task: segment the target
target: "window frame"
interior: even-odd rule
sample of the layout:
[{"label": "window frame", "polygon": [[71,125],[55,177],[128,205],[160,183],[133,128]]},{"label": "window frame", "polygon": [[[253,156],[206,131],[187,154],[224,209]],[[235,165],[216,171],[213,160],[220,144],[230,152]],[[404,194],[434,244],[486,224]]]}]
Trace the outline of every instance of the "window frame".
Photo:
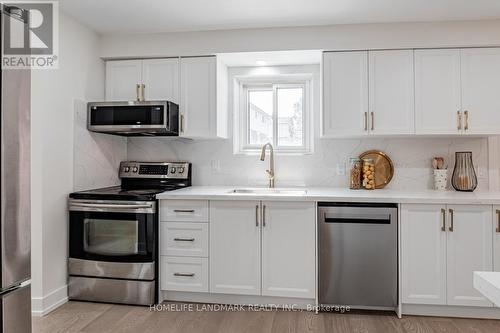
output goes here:
[{"label": "window frame", "polygon": [[[234,154],[256,154],[260,152],[263,144],[249,144],[250,130],[250,107],[248,102],[249,92],[254,91],[272,90],[273,94],[273,139],[271,143],[276,153],[281,154],[312,154],[312,124],[311,87],[312,75],[307,75],[282,75],[270,77],[257,77],[235,78],[239,89],[235,89],[235,100],[239,101],[235,105],[236,113],[234,131],[235,143],[234,150]],[[279,136],[278,121],[278,114],[277,110],[278,104],[277,91],[281,88],[303,88],[302,115],[302,146],[286,146],[278,145]]]}]

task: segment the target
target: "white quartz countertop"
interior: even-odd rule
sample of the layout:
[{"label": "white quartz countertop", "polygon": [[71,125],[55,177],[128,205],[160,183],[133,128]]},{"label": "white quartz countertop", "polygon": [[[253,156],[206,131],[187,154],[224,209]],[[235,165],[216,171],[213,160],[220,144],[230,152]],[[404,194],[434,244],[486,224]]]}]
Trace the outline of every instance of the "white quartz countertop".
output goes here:
[{"label": "white quartz countertop", "polygon": [[478,271],[473,273],[473,284],[475,288],[496,305],[500,307],[500,272],[482,272]]},{"label": "white quartz countertop", "polygon": [[496,191],[478,191],[472,192],[440,191],[426,190],[428,191],[408,191],[384,189],[371,191],[365,190],[351,190],[343,188],[313,187],[277,188],[282,190],[293,189],[305,190],[307,192],[289,193],[231,193],[235,189],[256,188],[245,186],[192,186],[187,188],[172,191],[168,191],[157,195],[157,199],[190,199],[213,200],[266,200],[289,201],[326,201],[349,202],[374,202],[397,203],[418,203],[427,204],[431,203],[440,204],[500,204],[500,192]]}]

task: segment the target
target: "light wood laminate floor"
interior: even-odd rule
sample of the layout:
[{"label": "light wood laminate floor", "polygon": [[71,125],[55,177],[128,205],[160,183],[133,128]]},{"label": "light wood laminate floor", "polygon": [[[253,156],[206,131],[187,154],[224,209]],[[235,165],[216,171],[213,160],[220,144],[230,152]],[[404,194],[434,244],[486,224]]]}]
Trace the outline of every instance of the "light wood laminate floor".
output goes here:
[{"label": "light wood laminate floor", "polygon": [[346,314],[332,313],[322,313],[318,315],[310,312],[286,312],[282,311],[260,312],[194,312],[150,311],[148,307],[143,307],[77,302],[69,302],[44,317],[33,317],[33,333],[77,332],[93,333],[122,332],[146,333],[155,332],[204,333],[221,332],[234,333],[247,332],[251,333],[282,332],[291,333],[320,332],[329,333],[340,332],[344,333],[353,332],[379,332],[383,333],[398,332],[409,332],[416,333],[439,332],[487,333],[500,332],[500,320],[486,320],[408,316],[398,319],[395,315],[383,313],[350,313]]}]

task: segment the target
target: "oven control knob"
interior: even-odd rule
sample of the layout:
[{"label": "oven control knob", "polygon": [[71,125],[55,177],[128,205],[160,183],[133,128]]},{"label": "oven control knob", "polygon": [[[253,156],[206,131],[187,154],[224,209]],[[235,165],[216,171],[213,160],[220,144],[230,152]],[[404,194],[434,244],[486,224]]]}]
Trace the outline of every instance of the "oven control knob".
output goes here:
[{"label": "oven control knob", "polygon": [[130,167],[126,166],[128,167],[124,167],[123,171],[127,173],[130,171]]},{"label": "oven control knob", "polygon": [[132,169],[132,172],[136,173],[138,171],[138,167],[134,166]]},{"label": "oven control knob", "polygon": [[170,173],[175,174],[176,172],[176,168],[175,167],[171,167],[170,169]]},{"label": "oven control knob", "polygon": [[178,173],[184,173],[184,169],[185,171],[184,167],[179,167],[178,171],[180,172]]}]

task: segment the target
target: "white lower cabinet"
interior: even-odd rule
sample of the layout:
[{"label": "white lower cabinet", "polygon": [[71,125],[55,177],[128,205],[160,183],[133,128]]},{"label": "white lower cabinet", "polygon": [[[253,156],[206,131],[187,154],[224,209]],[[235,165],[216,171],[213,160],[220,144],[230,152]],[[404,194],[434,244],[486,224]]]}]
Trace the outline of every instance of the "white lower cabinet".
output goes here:
[{"label": "white lower cabinet", "polygon": [[161,268],[161,289],[164,290],[176,291],[195,292],[208,292],[209,288],[208,279],[208,258],[180,257],[175,257],[161,256],[160,264]]},{"label": "white lower cabinet", "polygon": [[493,211],[494,215],[493,231],[494,235],[493,240],[494,251],[493,253],[494,265],[493,270],[499,272],[500,272],[500,206],[495,206]]},{"label": "white lower cabinet", "polygon": [[250,295],[261,295],[261,271],[260,266],[261,244],[261,231],[259,223],[260,216],[260,201],[240,201],[210,201],[210,292],[215,293]]},{"label": "white lower cabinet", "polygon": [[492,213],[491,206],[455,205],[450,205],[448,208],[447,251],[447,305],[485,306],[492,306],[492,303],[485,298],[482,294],[473,287],[473,271],[491,271],[493,260],[492,233]]},{"label": "white lower cabinet", "polygon": [[422,304],[431,304],[446,305],[446,233],[443,229],[445,206],[435,205],[403,205],[401,214],[402,278],[403,303]]},{"label": "white lower cabinet", "polygon": [[208,223],[164,222],[160,223],[160,236],[162,240],[162,245],[160,249],[160,255],[175,256],[208,257],[208,243],[209,227]]},{"label": "white lower cabinet", "polygon": [[210,292],[217,293],[302,298],[315,298],[315,204],[306,202],[210,201]]},{"label": "white lower cabinet", "polygon": [[402,297],[403,303],[414,304],[476,306],[491,307],[492,303],[473,288],[473,271],[492,270],[493,266],[492,221],[492,207],[485,205],[420,205],[406,204],[401,206]]},{"label": "white lower cabinet", "polygon": [[315,210],[315,204],[310,202],[300,202],[296,203],[284,202],[264,202],[262,204],[263,215],[262,230],[262,295],[269,296],[306,298],[315,298]]}]

